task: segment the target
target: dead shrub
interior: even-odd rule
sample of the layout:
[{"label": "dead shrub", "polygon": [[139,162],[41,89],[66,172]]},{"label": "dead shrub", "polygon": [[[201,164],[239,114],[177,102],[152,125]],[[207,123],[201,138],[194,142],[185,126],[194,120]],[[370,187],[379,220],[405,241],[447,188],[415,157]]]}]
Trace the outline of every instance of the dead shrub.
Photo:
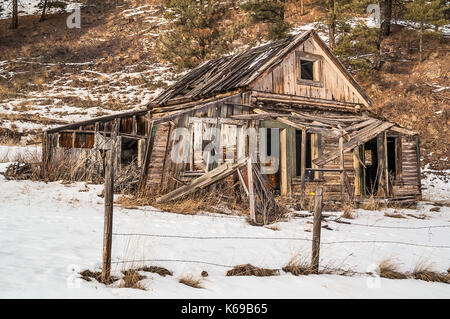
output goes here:
[{"label": "dead shrub", "polygon": [[146,290],[146,289],[140,282],[141,280],[146,279],[146,276],[140,275],[138,271],[134,269],[130,269],[128,270],[122,271],[123,276],[122,281],[120,287],[123,288],[133,288],[137,289]]},{"label": "dead shrub", "polygon": [[399,265],[389,258],[382,260],[378,267],[380,277],[391,279],[406,279],[407,275],[399,271]]},{"label": "dead shrub", "polygon": [[173,273],[167,269],[163,267],[153,266],[145,266],[140,268],[139,268],[136,270],[147,272],[156,273],[161,276],[164,277],[167,275],[172,277]]},{"label": "dead shrub", "polygon": [[433,264],[425,259],[420,259],[416,264],[411,274],[414,279],[422,280],[430,282],[450,283],[450,273],[443,273],[437,272],[433,270]]},{"label": "dead shrub", "polygon": [[261,268],[254,266],[250,264],[246,264],[242,265],[238,265],[236,266],[232,269],[228,271],[227,270],[226,276],[274,276],[279,275],[279,270],[275,269],[271,269]]},{"label": "dead shrub", "polygon": [[188,286],[195,288],[203,288],[203,286],[201,284],[202,279],[197,279],[192,276],[193,275],[188,275],[179,279],[179,282]]},{"label": "dead shrub", "polygon": [[362,208],[366,210],[379,210],[381,207],[382,209],[382,204],[378,201],[376,199],[373,194],[372,194],[366,202],[361,205],[361,209]]}]

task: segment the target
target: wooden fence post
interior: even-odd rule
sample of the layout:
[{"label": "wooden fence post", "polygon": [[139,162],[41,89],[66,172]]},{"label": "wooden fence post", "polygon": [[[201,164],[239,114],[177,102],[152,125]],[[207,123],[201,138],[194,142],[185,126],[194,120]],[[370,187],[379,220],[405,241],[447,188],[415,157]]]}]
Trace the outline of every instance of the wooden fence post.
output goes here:
[{"label": "wooden fence post", "polygon": [[312,254],[311,265],[311,271],[314,273],[318,273],[319,265],[320,240],[321,229],[322,207],[322,203],[323,191],[322,187],[317,187],[315,191],[314,215],[313,228]]},{"label": "wooden fence post", "polygon": [[250,218],[253,223],[256,223],[255,202],[254,188],[253,179],[252,156],[249,156],[247,162],[248,188],[249,196],[250,214]]},{"label": "wooden fence post", "polygon": [[110,149],[107,155],[107,162],[105,174],[105,197],[104,195],[105,203],[104,228],[103,244],[103,248],[102,271],[101,279],[103,283],[108,283],[110,279],[111,261],[112,236],[113,222],[113,212],[114,190],[114,172],[115,150],[115,135],[112,131],[111,136]]}]

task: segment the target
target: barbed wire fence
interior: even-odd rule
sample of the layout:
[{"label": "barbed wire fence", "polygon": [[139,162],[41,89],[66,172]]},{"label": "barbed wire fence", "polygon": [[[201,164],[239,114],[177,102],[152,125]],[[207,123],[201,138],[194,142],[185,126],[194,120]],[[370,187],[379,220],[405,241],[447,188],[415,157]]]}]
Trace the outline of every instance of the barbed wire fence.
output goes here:
[{"label": "barbed wire fence", "polygon": [[[354,244],[384,244],[399,245],[443,249],[450,249],[450,245],[438,245],[419,243],[390,240],[349,240],[321,241],[320,237],[321,221],[324,219],[322,215],[322,197],[315,205],[314,213],[309,216],[297,217],[291,217],[288,219],[304,219],[309,217],[313,217],[314,223],[312,238],[296,237],[275,237],[253,236],[205,236],[177,234],[167,234],[139,232],[135,233],[129,232],[112,232],[112,226],[110,236],[119,237],[146,237],[157,238],[208,241],[222,240],[255,241],[299,241],[310,242],[312,245],[312,250],[311,267],[318,269],[318,259],[320,247],[324,246]],[[171,259],[142,259],[120,260],[111,261],[111,252],[109,252],[109,267],[110,270],[111,264],[126,264],[166,262],[200,264],[225,268],[234,268],[236,265],[225,264],[212,261],[188,259],[177,258]],[[405,230],[427,230],[443,228],[449,228],[450,225],[409,226],[395,226],[368,224],[342,221],[338,218],[326,220],[326,222],[335,222],[341,225],[375,228]],[[212,215],[202,214],[201,216],[224,218],[232,218],[244,220],[246,217]],[[315,196],[323,194],[317,190]]]}]

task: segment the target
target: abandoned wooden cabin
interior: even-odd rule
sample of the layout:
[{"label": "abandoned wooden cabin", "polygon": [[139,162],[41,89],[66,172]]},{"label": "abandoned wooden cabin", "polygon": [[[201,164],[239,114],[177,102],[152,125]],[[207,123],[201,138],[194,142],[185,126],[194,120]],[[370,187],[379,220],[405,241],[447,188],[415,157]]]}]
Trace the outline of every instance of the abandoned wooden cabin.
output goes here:
[{"label": "abandoned wooden cabin", "polygon": [[341,202],[345,200],[360,202],[372,196],[389,200],[417,201],[421,196],[418,134],[372,113],[372,101],[314,31],[309,31],[275,42],[259,46],[242,53],[226,56],[203,63],[182,77],[157,97],[143,110],[97,118],[48,130],[43,135],[43,162],[46,166],[61,153],[71,153],[87,161],[100,158],[106,149],[114,145],[117,156],[115,160],[117,170],[135,160],[141,169],[141,186],[161,196],[181,187],[224,163],[237,163],[242,157],[249,157],[262,168],[274,190],[282,196],[302,197],[312,193],[317,186],[323,186],[325,201]]}]

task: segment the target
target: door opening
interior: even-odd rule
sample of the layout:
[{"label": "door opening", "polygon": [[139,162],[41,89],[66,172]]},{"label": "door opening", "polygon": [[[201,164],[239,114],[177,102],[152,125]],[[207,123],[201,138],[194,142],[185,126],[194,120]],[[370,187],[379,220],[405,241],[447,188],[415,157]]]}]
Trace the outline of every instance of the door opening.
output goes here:
[{"label": "door opening", "polygon": [[365,167],[364,172],[365,184],[364,182],[365,188],[365,195],[375,195],[378,189],[380,171],[379,173],[379,165],[377,147],[377,138],[370,140],[364,144],[364,153],[363,160]]}]

